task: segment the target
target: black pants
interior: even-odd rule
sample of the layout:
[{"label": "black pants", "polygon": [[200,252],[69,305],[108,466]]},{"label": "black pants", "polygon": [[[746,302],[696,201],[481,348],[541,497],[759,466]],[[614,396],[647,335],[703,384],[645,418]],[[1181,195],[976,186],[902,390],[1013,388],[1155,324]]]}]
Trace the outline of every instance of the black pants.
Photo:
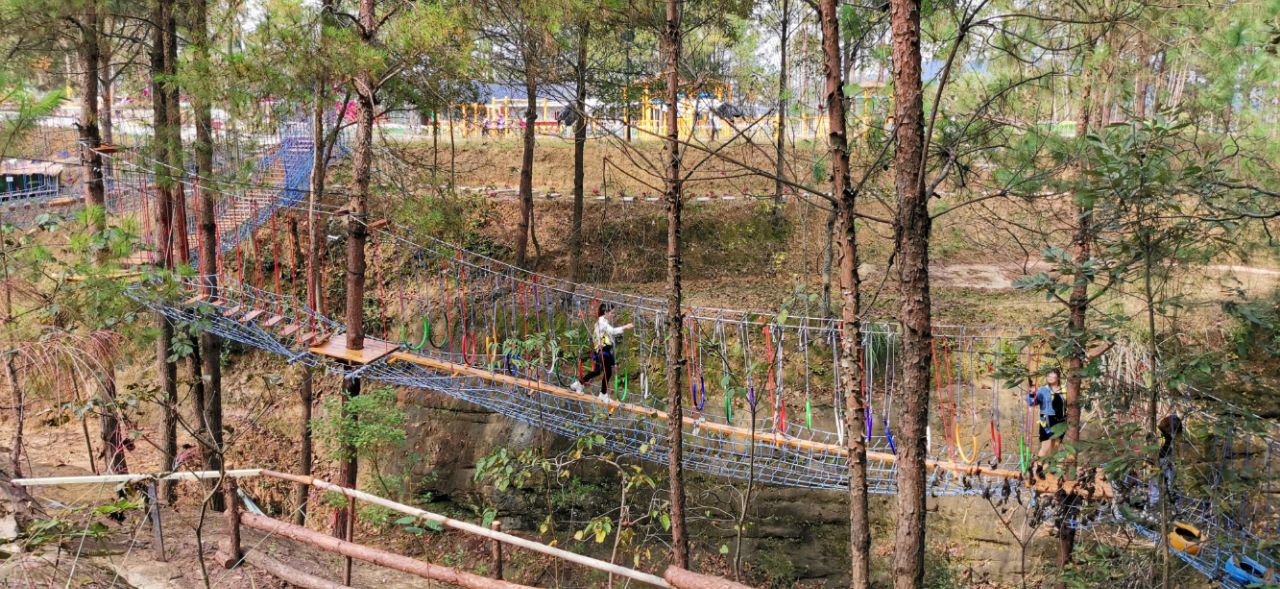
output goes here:
[{"label": "black pants", "polygon": [[581,381],[584,386],[593,379],[603,374],[604,378],[601,386],[601,392],[606,394],[609,382],[613,376],[615,362],[612,345],[607,345],[593,353],[593,358],[595,362],[593,369],[582,377]]},{"label": "black pants", "polygon": [[1066,421],[1065,416],[1044,416],[1042,415],[1039,422],[1040,426],[1039,439],[1042,442],[1057,438],[1061,438],[1065,432],[1062,434],[1056,434],[1052,431],[1054,427]]}]

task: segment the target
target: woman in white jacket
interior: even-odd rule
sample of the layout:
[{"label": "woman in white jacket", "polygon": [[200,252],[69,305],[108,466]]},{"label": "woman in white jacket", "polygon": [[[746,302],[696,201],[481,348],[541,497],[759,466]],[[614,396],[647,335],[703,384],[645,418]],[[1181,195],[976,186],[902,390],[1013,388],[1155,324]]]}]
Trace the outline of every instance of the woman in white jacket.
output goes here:
[{"label": "woman in white jacket", "polygon": [[601,303],[598,309],[598,319],[595,325],[593,337],[594,347],[593,352],[594,366],[592,370],[583,376],[581,381],[576,381],[570,386],[575,392],[584,393],[584,385],[598,376],[602,376],[600,398],[608,400],[607,386],[613,376],[615,361],[613,348],[616,337],[633,328],[633,324],[629,323],[619,327],[614,327],[612,323],[614,319],[614,310],[607,304]]}]

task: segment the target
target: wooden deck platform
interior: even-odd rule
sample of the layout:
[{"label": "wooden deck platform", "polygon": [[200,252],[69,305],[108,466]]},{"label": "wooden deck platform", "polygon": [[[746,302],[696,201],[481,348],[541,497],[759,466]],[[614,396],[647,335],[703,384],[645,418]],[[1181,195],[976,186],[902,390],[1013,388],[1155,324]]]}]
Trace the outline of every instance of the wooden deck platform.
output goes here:
[{"label": "wooden deck platform", "polygon": [[312,347],[308,350],[312,353],[344,361],[352,364],[363,365],[371,363],[391,354],[399,349],[399,345],[367,336],[364,340],[364,347],[360,350],[349,350],[346,345],[346,334],[334,334],[324,345]]}]

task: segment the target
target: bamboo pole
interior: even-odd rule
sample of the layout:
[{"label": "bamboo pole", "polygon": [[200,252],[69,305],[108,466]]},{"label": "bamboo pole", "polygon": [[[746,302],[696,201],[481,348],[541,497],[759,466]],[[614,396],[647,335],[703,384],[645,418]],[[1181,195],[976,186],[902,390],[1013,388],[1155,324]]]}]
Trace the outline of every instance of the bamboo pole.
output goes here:
[{"label": "bamboo pole", "polygon": [[334,492],[426,520],[433,521],[447,527],[533,551],[654,586],[670,589],[672,586],[660,577],[522,538],[506,533],[493,531],[482,526],[450,518],[353,489],[342,487],[322,480],[263,469],[262,476],[311,485],[321,490]]}]

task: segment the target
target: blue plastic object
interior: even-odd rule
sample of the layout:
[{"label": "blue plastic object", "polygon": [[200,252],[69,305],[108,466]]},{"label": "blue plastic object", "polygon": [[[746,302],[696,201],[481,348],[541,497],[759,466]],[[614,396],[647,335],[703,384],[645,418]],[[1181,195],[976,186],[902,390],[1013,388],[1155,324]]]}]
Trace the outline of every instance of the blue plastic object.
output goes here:
[{"label": "blue plastic object", "polygon": [[1224,571],[1231,580],[1244,585],[1260,585],[1268,583],[1272,573],[1265,566],[1247,557],[1238,557],[1232,554],[1223,566]]}]

